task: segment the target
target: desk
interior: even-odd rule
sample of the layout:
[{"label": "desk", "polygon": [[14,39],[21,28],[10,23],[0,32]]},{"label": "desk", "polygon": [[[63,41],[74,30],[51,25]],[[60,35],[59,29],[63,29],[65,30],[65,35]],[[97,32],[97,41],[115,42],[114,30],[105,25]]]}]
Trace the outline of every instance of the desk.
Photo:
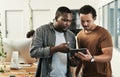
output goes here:
[{"label": "desk", "polygon": [[36,68],[36,64],[31,64],[31,66],[24,66],[24,63],[22,67],[21,65],[21,68],[15,70],[11,70],[10,67],[10,65],[8,64],[6,64],[6,68],[4,73],[0,73],[0,77],[9,77],[10,75],[14,75],[16,77],[34,77],[35,76]]}]

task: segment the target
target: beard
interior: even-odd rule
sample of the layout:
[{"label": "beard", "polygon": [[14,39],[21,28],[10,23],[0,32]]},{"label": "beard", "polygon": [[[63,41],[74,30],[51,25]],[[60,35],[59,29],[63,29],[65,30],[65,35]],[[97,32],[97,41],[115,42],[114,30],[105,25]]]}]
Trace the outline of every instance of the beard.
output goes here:
[{"label": "beard", "polygon": [[55,31],[56,30],[59,32],[66,32],[68,28],[66,26],[65,28],[61,27],[55,27]]}]

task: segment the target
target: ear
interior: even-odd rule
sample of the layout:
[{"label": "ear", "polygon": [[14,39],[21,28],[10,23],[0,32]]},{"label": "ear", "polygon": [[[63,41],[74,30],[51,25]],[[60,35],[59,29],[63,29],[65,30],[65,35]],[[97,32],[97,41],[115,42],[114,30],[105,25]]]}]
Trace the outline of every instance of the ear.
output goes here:
[{"label": "ear", "polygon": [[55,17],[56,22],[57,21],[57,17]]},{"label": "ear", "polygon": [[54,21],[56,22],[57,20],[56,16],[53,20]]},{"label": "ear", "polygon": [[55,19],[56,21],[58,20],[56,19]]},{"label": "ear", "polygon": [[96,17],[92,18],[95,20],[96,20]]},{"label": "ear", "polygon": [[55,16],[55,20],[57,21],[58,17],[59,16]]}]

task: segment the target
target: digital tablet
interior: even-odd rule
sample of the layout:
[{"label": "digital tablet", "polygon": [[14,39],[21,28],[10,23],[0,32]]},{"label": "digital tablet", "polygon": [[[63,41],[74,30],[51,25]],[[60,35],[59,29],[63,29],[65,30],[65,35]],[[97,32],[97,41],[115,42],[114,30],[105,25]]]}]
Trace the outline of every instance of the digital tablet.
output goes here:
[{"label": "digital tablet", "polygon": [[73,55],[78,52],[83,52],[81,53],[87,54],[87,48],[82,48],[78,49],[70,49],[71,56],[72,55]]}]

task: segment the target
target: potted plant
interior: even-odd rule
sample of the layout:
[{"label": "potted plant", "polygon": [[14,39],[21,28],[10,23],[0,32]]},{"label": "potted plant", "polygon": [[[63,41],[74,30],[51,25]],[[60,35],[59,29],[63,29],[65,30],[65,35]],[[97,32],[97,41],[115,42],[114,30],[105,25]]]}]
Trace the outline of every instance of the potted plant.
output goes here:
[{"label": "potted plant", "polygon": [[2,34],[0,30],[0,72],[4,72],[4,68],[6,67],[4,63],[6,56],[7,53],[5,52],[4,51],[2,39]]}]

